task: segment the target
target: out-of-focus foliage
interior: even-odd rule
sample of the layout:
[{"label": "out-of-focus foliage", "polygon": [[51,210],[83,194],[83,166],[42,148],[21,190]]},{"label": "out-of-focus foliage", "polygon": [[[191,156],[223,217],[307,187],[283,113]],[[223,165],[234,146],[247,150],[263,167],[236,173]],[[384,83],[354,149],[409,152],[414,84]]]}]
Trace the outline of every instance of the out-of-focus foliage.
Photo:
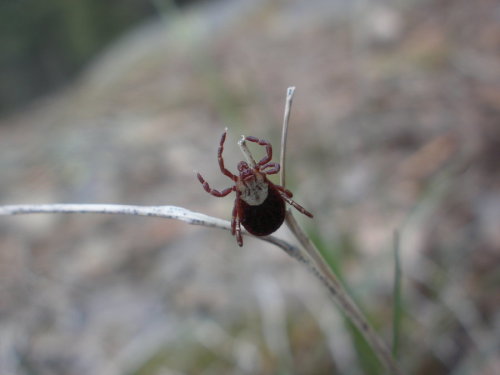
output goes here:
[{"label": "out-of-focus foliage", "polygon": [[63,0],[5,0],[0,5],[0,112],[4,111],[8,112],[26,101],[62,84],[70,78],[101,49],[125,30],[155,12],[152,2],[139,0],[102,1],[98,0],[67,1]]}]

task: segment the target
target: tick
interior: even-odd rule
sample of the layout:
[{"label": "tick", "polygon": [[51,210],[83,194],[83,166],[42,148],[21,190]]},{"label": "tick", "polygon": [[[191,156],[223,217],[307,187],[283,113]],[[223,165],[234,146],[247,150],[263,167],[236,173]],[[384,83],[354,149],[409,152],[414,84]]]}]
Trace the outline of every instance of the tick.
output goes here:
[{"label": "tick", "polygon": [[241,225],[250,233],[256,236],[266,236],[276,231],[283,223],[286,211],[285,202],[291,205],[303,214],[311,218],[314,216],[301,206],[291,199],[293,194],[282,186],[274,184],[266,176],[280,172],[280,164],[271,161],[272,157],[272,145],[267,141],[251,136],[244,137],[240,143],[247,141],[256,143],[266,148],[266,155],[257,164],[250,155],[250,164],[242,160],[237,164],[238,175],[234,175],[225,167],[222,155],[227,132],[227,128],[221,136],[217,156],[221,172],[233,181],[234,185],[221,191],[212,188],[198,172],[197,176],[205,191],[216,197],[224,197],[234,191],[236,196],[232,212],[231,227],[231,233],[235,236],[239,246],[243,245],[241,230]]}]

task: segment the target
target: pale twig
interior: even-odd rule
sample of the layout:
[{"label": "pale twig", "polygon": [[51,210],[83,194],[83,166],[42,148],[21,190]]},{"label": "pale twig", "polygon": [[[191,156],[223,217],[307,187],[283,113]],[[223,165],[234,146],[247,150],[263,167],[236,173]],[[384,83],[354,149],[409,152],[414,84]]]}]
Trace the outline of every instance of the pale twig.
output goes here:
[{"label": "pale twig", "polygon": [[291,107],[295,90],[295,87],[292,86],[287,89],[285,105],[282,128],[281,144],[280,163],[281,168],[280,175],[280,185],[285,187],[285,156],[287,135],[288,129],[288,125],[291,111]]},{"label": "pale twig", "polygon": [[246,144],[245,139],[246,138],[243,134],[241,137],[242,137],[238,142],[238,146],[239,146],[247,161],[251,168],[256,168],[257,164]]},{"label": "pale twig", "polygon": [[[392,357],[386,345],[378,336],[356,304],[348,294],[338,278],[326,264],[319,251],[295,219],[290,209],[286,213],[285,221],[288,227],[295,236],[305,250],[306,254],[303,258],[310,258],[310,263],[314,265],[309,268],[315,275],[326,287],[330,293],[331,298],[338,304],[343,312],[358,329],[369,344],[380,360],[392,374],[403,374]],[[286,138],[288,130],[288,123],[295,87],[289,87],[287,93],[282,134],[282,137]],[[281,183],[283,187],[285,186],[284,169],[286,146],[286,139],[281,139],[282,146],[280,159],[281,167]]]},{"label": "pale twig", "polygon": [[222,228],[230,227],[229,222],[185,209],[181,207],[171,206],[143,206],[110,204],[42,204],[38,205],[34,204],[26,204],[24,205],[12,205],[0,206],[0,215],[13,215],[43,213],[76,213],[80,214],[84,213],[103,214],[120,214],[140,216],[160,217],[180,220],[195,225],[201,225]]},{"label": "pale twig", "polygon": [[[229,221],[224,220],[188,210],[184,208],[175,206],[142,206],[110,204],[26,204],[24,205],[12,205],[0,206],[0,216],[11,215],[30,214],[49,213],[82,214],[86,213],[95,214],[121,214],[139,216],[156,217],[179,220],[192,225],[198,225],[222,229],[230,231],[232,226]],[[274,236],[266,236],[264,237],[256,237],[279,247],[285,251],[289,255],[303,263],[307,262],[302,258],[298,248],[291,244]],[[254,237],[247,232],[242,229],[242,234],[249,236]]]}]

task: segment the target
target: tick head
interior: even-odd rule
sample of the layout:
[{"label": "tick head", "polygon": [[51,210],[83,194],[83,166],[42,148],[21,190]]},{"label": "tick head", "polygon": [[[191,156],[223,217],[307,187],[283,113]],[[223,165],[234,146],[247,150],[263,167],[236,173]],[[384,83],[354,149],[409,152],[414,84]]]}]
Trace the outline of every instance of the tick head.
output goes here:
[{"label": "tick head", "polygon": [[247,162],[243,161],[240,161],[238,164],[237,168],[239,173],[240,179],[244,181],[244,180],[248,180],[250,178],[254,176],[254,172],[252,170],[249,166]]}]

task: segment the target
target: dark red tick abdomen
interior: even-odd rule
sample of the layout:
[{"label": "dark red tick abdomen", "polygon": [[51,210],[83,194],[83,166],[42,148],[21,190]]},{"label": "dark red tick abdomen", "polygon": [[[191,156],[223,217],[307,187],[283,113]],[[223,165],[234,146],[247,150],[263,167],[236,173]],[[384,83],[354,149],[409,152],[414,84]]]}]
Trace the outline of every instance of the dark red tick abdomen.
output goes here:
[{"label": "dark red tick abdomen", "polygon": [[239,217],[241,218],[241,223],[247,231],[256,236],[265,236],[270,234],[277,230],[283,223],[285,216],[285,202],[276,188],[269,182],[268,195],[262,204],[258,205],[250,205],[240,199],[238,202]]}]

